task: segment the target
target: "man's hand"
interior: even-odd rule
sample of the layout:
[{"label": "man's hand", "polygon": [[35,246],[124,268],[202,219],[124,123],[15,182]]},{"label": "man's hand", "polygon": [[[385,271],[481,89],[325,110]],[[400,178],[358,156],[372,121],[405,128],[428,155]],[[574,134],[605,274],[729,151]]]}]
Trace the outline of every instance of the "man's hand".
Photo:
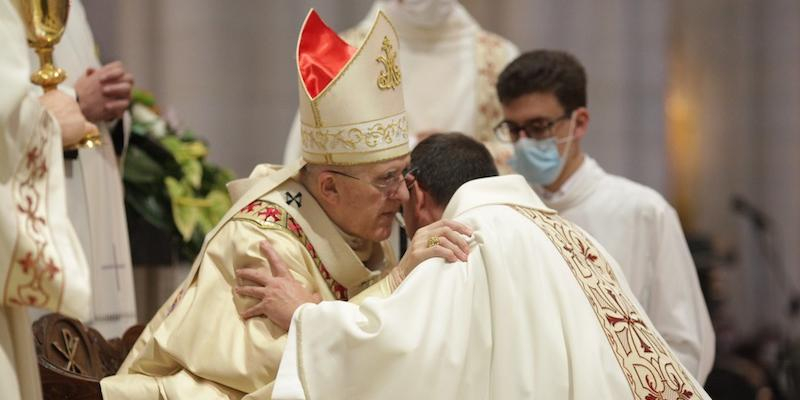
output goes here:
[{"label": "man's hand", "polygon": [[119,61],[115,61],[97,69],[89,68],[84,75],[76,81],[75,88],[81,109],[86,118],[93,122],[110,121],[120,118],[129,105],[133,81],[133,76],[124,69],[124,65]]},{"label": "man's hand", "polygon": [[271,246],[267,240],[260,242],[260,251],[267,259],[272,273],[272,277],[260,268],[243,268],[236,270],[237,278],[249,281],[251,284],[237,285],[235,292],[240,295],[258,299],[258,303],[241,313],[242,318],[248,319],[254,317],[265,316],[278,326],[288,331],[294,311],[305,303],[318,303],[322,300],[319,294],[310,292],[292,277],[287,266]]},{"label": "man's hand", "polygon": [[84,117],[77,103],[69,96],[58,90],[52,90],[43,94],[39,99],[42,105],[56,120],[61,128],[62,142],[62,146],[66,148],[76,144],[82,139],[86,132],[97,129],[94,125],[88,122]]},{"label": "man's hand", "polygon": [[443,257],[447,262],[466,261],[470,250],[468,242],[462,235],[471,236],[474,231],[465,225],[455,221],[443,219],[417,230],[406,253],[395,268],[391,271],[390,275],[395,288],[399,285],[412,270],[422,262],[430,258]]}]

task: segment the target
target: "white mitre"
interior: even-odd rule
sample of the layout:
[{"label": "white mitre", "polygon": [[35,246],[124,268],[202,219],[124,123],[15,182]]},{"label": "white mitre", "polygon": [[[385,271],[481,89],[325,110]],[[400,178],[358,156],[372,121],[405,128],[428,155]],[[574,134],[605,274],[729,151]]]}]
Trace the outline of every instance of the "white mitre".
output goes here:
[{"label": "white mitre", "polygon": [[349,165],[375,163],[407,155],[410,151],[408,143],[408,129],[402,90],[402,76],[397,58],[398,40],[396,32],[384,13],[378,12],[370,30],[360,47],[356,49],[349,45],[324,23],[312,8],[303,24],[297,46],[297,60],[303,160],[310,164]]}]

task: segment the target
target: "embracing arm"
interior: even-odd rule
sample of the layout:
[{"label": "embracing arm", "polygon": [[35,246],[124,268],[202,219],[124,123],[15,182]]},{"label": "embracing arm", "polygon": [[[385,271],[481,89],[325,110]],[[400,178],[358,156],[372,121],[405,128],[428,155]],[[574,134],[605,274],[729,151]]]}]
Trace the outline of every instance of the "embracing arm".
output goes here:
[{"label": "embracing arm", "polygon": [[[246,311],[243,317],[266,317],[285,330],[289,328],[292,316],[296,309],[306,303],[318,303],[321,299],[309,292],[287,275],[288,266],[269,242],[263,242],[261,248],[272,269],[268,275],[265,270],[245,269],[237,271],[237,277],[248,280],[252,284],[236,288],[238,294],[254,298],[258,302]],[[383,279],[350,300],[351,303],[359,304],[365,299],[379,293],[391,293],[401,284],[412,270],[423,261],[431,258],[440,257],[449,262],[466,261],[469,245],[462,235],[472,235],[472,229],[456,221],[442,220],[418,230],[412,240],[408,250],[401,260]]]}]

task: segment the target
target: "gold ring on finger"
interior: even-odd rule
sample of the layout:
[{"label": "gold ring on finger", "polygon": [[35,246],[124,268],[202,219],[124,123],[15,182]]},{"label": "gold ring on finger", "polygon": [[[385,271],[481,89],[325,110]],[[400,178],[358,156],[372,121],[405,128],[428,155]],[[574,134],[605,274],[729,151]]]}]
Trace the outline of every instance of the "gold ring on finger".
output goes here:
[{"label": "gold ring on finger", "polygon": [[429,238],[427,242],[427,248],[430,248],[434,247],[438,245],[440,241],[440,237],[438,236],[433,236]]}]

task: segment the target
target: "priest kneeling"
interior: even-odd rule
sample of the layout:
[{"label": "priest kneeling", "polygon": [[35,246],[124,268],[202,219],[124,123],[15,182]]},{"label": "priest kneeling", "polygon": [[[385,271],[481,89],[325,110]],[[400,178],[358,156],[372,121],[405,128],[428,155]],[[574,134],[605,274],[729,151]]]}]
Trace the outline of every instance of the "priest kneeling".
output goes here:
[{"label": "priest kneeling", "polygon": [[[474,229],[468,261],[451,263],[435,258],[422,262],[388,299],[367,299],[360,305],[336,301],[298,306],[285,301],[301,292],[283,273],[281,262],[269,248],[266,252],[276,273],[270,278],[247,272],[243,276],[265,286],[238,288],[240,293],[262,299],[257,308],[278,323],[293,312],[288,341],[276,381],[273,399],[705,399],[709,396],[681,364],[636,301],[615,260],[586,233],[545,206],[520,175],[483,177],[496,174],[491,156],[482,145],[460,134],[439,134],[420,143],[411,154],[411,175],[406,180],[411,196],[404,206],[405,222],[410,231],[443,218],[459,221]],[[431,237],[429,244],[446,239]]]}]

